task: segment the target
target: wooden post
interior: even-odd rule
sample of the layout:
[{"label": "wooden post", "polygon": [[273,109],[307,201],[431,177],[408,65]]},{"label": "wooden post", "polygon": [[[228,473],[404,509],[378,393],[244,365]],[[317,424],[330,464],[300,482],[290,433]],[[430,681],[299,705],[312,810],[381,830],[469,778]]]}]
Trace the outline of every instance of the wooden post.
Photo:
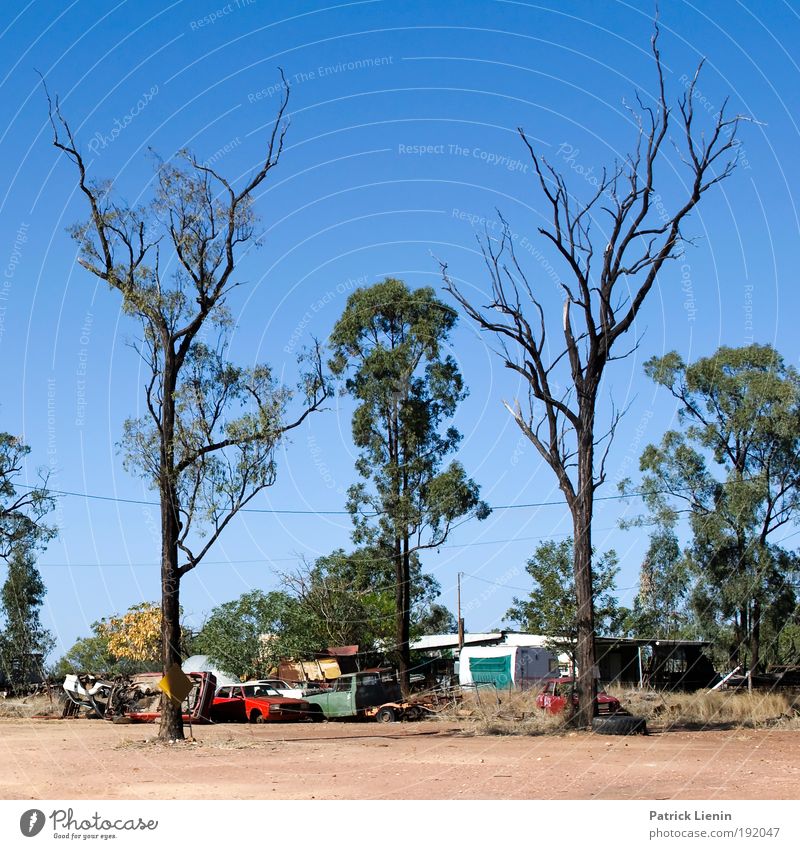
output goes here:
[{"label": "wooden post", "polygon": [[464,621],[461,615],[461,578],[462,574],[460,571],[457,575],[457,618],[458,642],[459,652],[463,648],[464,640]]}]

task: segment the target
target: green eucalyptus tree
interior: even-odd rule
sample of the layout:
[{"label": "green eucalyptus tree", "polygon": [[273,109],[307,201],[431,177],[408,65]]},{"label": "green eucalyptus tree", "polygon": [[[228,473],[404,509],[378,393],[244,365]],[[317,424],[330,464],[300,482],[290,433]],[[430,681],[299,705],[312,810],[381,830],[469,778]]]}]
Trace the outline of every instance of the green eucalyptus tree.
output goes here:
[{"label": "green eucalyptus tree", "polygon": [[755,672],[760,667],[762,626],[794,608],[794,591],[786,577],[797,569],[797,556],[782,547],[779,535],[800,516],[800,375],[772,346],[754,344],[738,348],[722,347],[714,354],[687,365],[675,351],[648,361],[644,370],[655,382],[667,388],[679,403],[678,412],[682,430],[668,430],[659,445],[647,445],[639,462],[644,475],[641,487],[650,518],[665,527],[674,527],[682,517],[687,519],[693,538],[685,554],[696,579],[692,604],[706,633],[730,626],[733,634],[730,657]]},{"label": "green eucalyptus tree", "polygon": [[[388,552],[369,548],[361,548],[349,553],[337,550],[312,562],[303,562],[295,569],[281,575],[281,589],[266,593],[256,589],[213,609],[193,645],[195,649],[209,655],[223,669],[238,676],[265,677],[282,659],[311,657],[331,646],[358,645],[360,655],[369,664],[383,655],[386,646],[392,643],[394,620],[394,564]],[[440,588],[433,577],[423,574],[417,557],[413,557],[411,566],[412,602],[412,632],[417,633],[429,624],[429,615],[440,612],[433,602]]]},{"label": "green eucalyptus tree", "polygon": [[54,644],[51,635],[41,625],[39,613],[46,590],[36,565],[35,551],[45,546],[56,534],[56,529],[45,522],[46,516],[53,510],[54,500],[47,488],[47,476],[43,473],[36,486],[21,486],[18,479],[22,474],[30,449],[21,438],[4,432],[0,434],[0,558],[7,563],[6,579],[0,591],[0,615],[4,623],[0,635],[0,666],[12,685],[23,683],[35,672],[41,672],[43,659]]},{"label": "green eucalyptus tree", "polygon": [[55,643],[51,633],[42,626],[40,612],[47,589],[36,566],[36,560],[32,549],[17,546],[9,559],[7,577],[0,590],[0,611],[4,620],[0,634],[0,669],[12,686],[22,685],[43,674],[44,660]]},{"label": "green eucalyptus tree", "polygon": [[696,636],[696,623],[690,605],[691,575],[688,561],[681,549],[678,537],[672,525],[657,525],[650,534],[648,547],[640,569],[639,589],[625,623],[625,630],[635,637],[667,639],[690,638]]},{"label": "green eucalyptus tree", "polygon": [[54,509],[54,500],[48,491],[46,475],[40,478],[38,485],[31,487],[20,487],[18,479],[22,474],[30,448],[23,440],[9,433],[3,432],[0,436],[0,558],[7,559],[17,551],[27,552],[44,545],[55,536],[56,530],[45,523],[45,517]]},{"label": "green eucalyptus tree", "polygon": [[[538,545],[526,566],[526,570],[534,582],[530,595],[525,599],[514,598],[512,605],[504,619],[519,625],[523,630],[549,636],[548,647],[559,653],[567,653],[575,665],[578,634],[578,602],[573,570],[574,554],[574,543],[571,537],[558,542],[549,540]],[[595,559],[592,577],[596,631],[602,635],[614,635],[624,617],[626,611],[619,607],[615,594],[615,581],[619,570],[616,552],[610,550]]]},{"label": "green eucalyptus tree", "polygon": [[336,376],[345,377],[344,389],[357,403],[352,420],[353,440],[361,452],[355,465],[362,479],[349,489],[348,506],[355,524],[354,539],[357,545],[382,546],[395,569],[395,649],[402,687],[407,692],[409,680],[413,558],[416,552],[443,544],[457,519],[473,514],[483,519],[489,510],[479,498],[479,489],[456,460],[443,467],[445,457],[457,449],[462,435],[452,426],[443,427],[467,393],[454,359],[443,348],[456,321],[455,311],[436,298],[432,288],[409,289],[402,280],[387,278],[383,282],[353,291],[329,339],[333,354],[329,367]]},{"label": "green eucalyptus tree", "polygon": [[[312,354],[312,365],[299,387],[306,401],[292,422],[285,416],[293,392],[277,384],[266,364],[244,369],[226,360],[226,352],[232,321],[226,300],[237,285],[236,272],[241,252],[257,241],[254,196],[281,158],[287,126],[283,120],[289,93],[284,79],[284,95],[258,167],[236,185],[187,151],[180,151],[172,160],[158,163],[155,195],[148,205],[134,207],[115,200],[110,184],[91,180],[78,145],[57,101],[49,101],[54,144],[76,167],[79,190],[88,207],[89,218],[71,229],[79,250],[78,263],[121,295],[123,310],[140,324],[141,334],[136,347],[145,365],[144,416],[126,421],[122,444],[127,468],[142,476],[159,495],[161,531],[162,660],[164,671],[181,662],[180,579],[197,566],[239,510],[276,479],[275,452],[284,435],[322,405],[326,392],[318,350]],[[163,698],[160,739],[184,738],[180,705]]]}]

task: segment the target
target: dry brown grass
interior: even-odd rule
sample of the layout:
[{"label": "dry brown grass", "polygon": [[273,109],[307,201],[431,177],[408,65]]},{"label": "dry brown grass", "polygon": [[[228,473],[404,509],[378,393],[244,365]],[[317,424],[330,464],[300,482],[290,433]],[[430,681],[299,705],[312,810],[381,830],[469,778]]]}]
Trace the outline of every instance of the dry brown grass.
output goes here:
[{"label": "dry brown grass", "polygon": [[59,701],[55,693],[52,700],[46,695],[38,694],[38,695],[21,698],[12,698],[0,699],[0,718],[11,718],[15,719],[28,718],[37,715],[60,715],[64,707]]},{"label": "dry brown grass", "polygon": [[467,690],[460,701],[438,714],[442,719],[459,721],[462,725],[462,733],[469,734],[533,736],[559,733],[565,729],[565,715],[551,715],[535,706],[536,691],[497,691],[490,687],[482,687],[475,690]]},{"label": "dry brown grass", "polygon": [[[605,690],[619,699],[623,707],[633,715],[645,717],[650,727],[666,730],[673,728],[709,729],[777,727],[800,730],[800,696],[781,692],[700,691],[693,693],[671,693],[611,685]],[[564,714],[553,715],[535,706],[535,691],[496,691],[487,687],[464,693],[462,700],[438,715],[444,719],[461,721],[462,733],[496,735],[538,735],[566,732],[568,717]]]},{"label": "dry brown grass", "polygon": [[779,725],[783,727],[800,727],[800,703],[792,696],[782,692],[699,691],[692,693],[663,692],[612,686],[606,690],[617,697],[625,708],[636,715],[645,717],[649,723],[667,728],[675,726],[692,727],[759,727]]}]

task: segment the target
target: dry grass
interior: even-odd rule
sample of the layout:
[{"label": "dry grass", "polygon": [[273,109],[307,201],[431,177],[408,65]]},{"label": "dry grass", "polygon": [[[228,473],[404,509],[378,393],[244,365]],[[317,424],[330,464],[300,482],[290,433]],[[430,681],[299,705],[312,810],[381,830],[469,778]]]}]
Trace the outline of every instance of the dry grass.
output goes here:
[{"label": "dry grass", "polygon": [[643,690],[612,685],[606,690],[617,697],[625,708],[636,715],[645,717],[649,723],[667,728],[675,726],[707,728],[722,727],[755,727],[775,726],[800,728],[800,702],[797,698],[782,692],[772,692],[698,691],[694,693],[678,693]]},{"label": "dry grass", "polygon": [[483,687],[472,691],[465,691],[462,700],[437,715],[443,719],[460,721],[462,725],[462,733],[470,735],[501,735],[532,736],[561,733],[565,729],[565,715],[551,715],[535,706],[536,691],[496,691],[491,687]]},{"label": "dry grass", "polygon": [[[611,685],[605,690],[619,699],[623,707],[633,715],[645,717],[650,727],[666,730],[673,728],[705,729],[777,727],[800,730],[800,696],[782,692],[699,691],[694,693],[671,693]],[[568,730],[566,714],[553,715],[535,707],[535,691],[497,691],[487,687],[465,692],[462,700],[438,715],[443,719],[460,721],[464,734],[509,735],[538,735],[563,733]]]},{"label": "dry grass", "polygon": [[0,718],[22,719],[40,715],[56,715],[60,716],[63,709],[63,705],[54,693],[52,700],[46,695],[39,694],[23,698],[12,698],[0,699]]}]

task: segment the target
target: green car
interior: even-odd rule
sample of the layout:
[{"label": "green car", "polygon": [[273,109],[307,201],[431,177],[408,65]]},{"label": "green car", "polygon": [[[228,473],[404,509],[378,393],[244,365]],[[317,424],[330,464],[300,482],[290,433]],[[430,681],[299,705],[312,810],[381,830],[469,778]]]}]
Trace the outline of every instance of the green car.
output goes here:
[{"label": "green car", "polygon": [[378,672],[372,671],[342,675],[335,681],[332,688],[323,692],[307,696],[305,700],[326,719],[334,719],[375,717],[379,721],[389,722],[399,719],[407,712],[408,706],[401,702],[401,696],[399,686],[396,681],[388,680]]}]

